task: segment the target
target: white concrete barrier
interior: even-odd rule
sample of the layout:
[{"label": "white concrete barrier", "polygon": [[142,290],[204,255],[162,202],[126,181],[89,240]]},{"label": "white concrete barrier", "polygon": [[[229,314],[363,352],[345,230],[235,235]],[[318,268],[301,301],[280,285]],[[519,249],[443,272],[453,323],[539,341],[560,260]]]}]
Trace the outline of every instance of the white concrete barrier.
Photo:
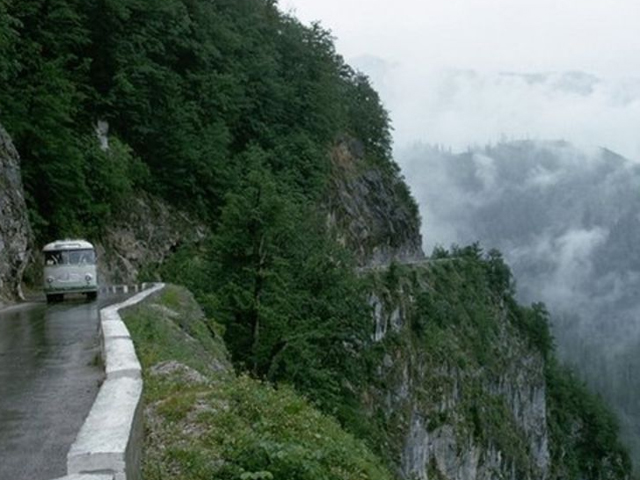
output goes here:
[{"label": "white concrete barrier", "polygon": [[98,288],[100,293],[127,293],[143,291],[150,284],[146,283],[140,284],[134,284],[130,285],[126,284],[102,285]]},{"label": "white concrete barrier", "polygon": [[114,474],[74,474],[54,479],[57,480],[114,480]]},{"label": "white concrete barrier", "polygon": [[101,388],[90,412],[67,456],[67,468],[69,473],[113,472],[116,480],[127,480],[141,477],[137,471],[139,456],[130,450],[139,449],[138,427],[137,427],[142,389],[142,379],[124,378],[115,379],[107,379]]},{"label": "white concrete barrier", "polygon": [[104,343],[104,351],[105,371],[107,380],[124,377],[137,378],[141,378],[141,366],[136,355],[133,343],[130,338],[122,337],[117,337],[113,338],[105,338]]},{"label": "white concrete barrier", "polygon": [[140,459],[142,443],[142,406],[141,401],[143,385],[140,365],[128,330],[118,314],[119,309],[134,305],[163,288],[165,284],[157,284],[152,287],[119,304],[102,309],[100,313],[100,328],[103,357],[105,365],[106,378],[100,389],[89,414],[67,456],[67,469],[69,476],[64,480],[140,480]]}]

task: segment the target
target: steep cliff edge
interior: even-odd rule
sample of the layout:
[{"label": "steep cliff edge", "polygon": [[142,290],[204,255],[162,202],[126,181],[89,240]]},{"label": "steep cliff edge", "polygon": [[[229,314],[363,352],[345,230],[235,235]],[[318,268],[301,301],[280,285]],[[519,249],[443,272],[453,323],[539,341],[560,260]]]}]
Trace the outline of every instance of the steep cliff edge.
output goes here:
[{"label": "steep cliff edge", "polygon": [[542,353],[534,347],[519,327],[516,313],[485,280],[481,264],[465,259],[447,259],[433,262],[422,267],[393,267],[393,271],[375,274],[371,302],[375,315],[374,341],[385,351],[378,371],[380,384],[367,392],[372,412],[383,416],[385,424],[393,425],[388,441],[403,478],[443,478],[461,480],[499,478],[518,480],[549,478],[550,461],[545,392],[544,361]]},{"label": "steep cliff edge", "polygon": [[619,442],[616,421],[600,400],[556,361],[546,308],[541,303],[527,307],[517,304],[512,274],[497,250],[484,254],[478,244],[449,252],[439,249],[427,260],[420,250],[420,220],[409,193],[391,160],[380,165],[365,156],[356,140],[342,139],[331,149],[332,189],[328,197],[329,225],[337,239],[355,255],[368,290],[372,318],[369,344],[363,348],[361,362],[371,365],[368,377],[348,386],[359,396],[363,417],[345,415],[346,424],[369,442],[401,479],[475,480],[628,479],[632,473],[629,455]]},{"label": "steep cliff edge", "polygon": [[14,300],[22,297],[21,284],[22,275],[27,262],[31,240],[31,236],[20,170],[20,158],[12,142],[4,128],[0,125],[0,302]]},{"label": "steep cliff edge", "polygon": [[496,251],[484,256],[476,245],[412,266],[394,265],[368,273],[371,293],[369,302],[373,312],[372,351],[376,354],[375,370],[360,392],[362,403],[374,428],[367,434],[375,438],[381,453],[403,479],[487,480],[496,478],[514,480],[629,478],[631,470],[628,455],[618,441],[615,422],[595,397],[556,364],[548,324],[548,315],[542,304],[524,308],[515,302],[508,268]]},{"label": "steep cliff edge", "polygon": [[99,266],[100,281],[104,284],[132,283],[139,281],[140,273],[161,264],[184,244],[193,244],[205,238],[208,232],[208,228],[195,220],[187,213],[168,204],[161,199],[148,194],[142,194],[131,200],[126,209],[121,212],[105,227],[105,231],[96,245],[100,259]]},{"label": "steep cliff edge", "polygon": [[620,418],[622,435],[630,449],[636,466],[640,469],[640,403],[636,400],[640,386],[640,376],[629,374],[640,368],[640,298],[637,293],[640,288],[640,250],[636,246],[640,233],[640,164],[606,149],[587,149],[563,141],[523,140],[505,142],[456,154],[425,146],[409,149],[403,159],[417,198],[423,204],[432,229],[440,234],[428,239],[431,244],[449,240],[462,243],[479,240],[484,246],[501,250],[512,266],[518,285],[518,297],[525,301],[544,301],[549,308],[560,357],[575,367],[580,376],[611,405]]},{"label": "steep cliff edge", "polygon": [[418,209],[394,163],[389,161],[377,165],[365,159],[363,145],[353,138],[343,137],[331,148],[331,179],[329,192],[325,207],[328,211],[328,225],[340,242],[354,253],[359,263],[364,266],[384,265],[392,261],[407,262],[424,258]]}]

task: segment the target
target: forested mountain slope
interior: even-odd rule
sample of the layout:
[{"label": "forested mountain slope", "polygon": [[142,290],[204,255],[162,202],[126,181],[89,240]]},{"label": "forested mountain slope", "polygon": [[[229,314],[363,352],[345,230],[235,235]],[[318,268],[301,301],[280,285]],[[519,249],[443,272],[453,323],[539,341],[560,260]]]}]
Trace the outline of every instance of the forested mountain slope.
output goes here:
[{"label": "forested mountain slope", "polygon": [[607,149],[586,149],[560,141],[516,141],[473,149],[461,154],[452,154],[436,148],[419,148],[407,153],[405,159],[416,195],[433,230],[430,242],[480,242],[488,248],[498,248],[513,267],[518,284],[519,298],[524,301],[545,301],[552,314],[552,324],[561,358],[575,366],[581,374],[615,409],[622,422],[622,431],[627,444],[631,446],[635,464],[640,464],[640,411],[637,400],[640,384],[634,374],[640,364],[640,304],[637,293],[640,286],[640,256],[636,245],[640,229],[640,165]]},{"label": "forested mountain slope", "polygon": [[[190,287],[209,319],[203,342],[223,337],[236,370],[278,387],[289,385],[332,420],[320,421],[326,431],[347,430],[352,437],[336,434],[342,445],[373,452],[380,460],[361,464],[351,454],[345,463],[387,477],[381,463],[399,478],[487,479],[492,478],[629,478],[628,456],[617,442],[615,422],[593,397],[554,363],[544,309],[525,309],[514,303],[509,271],[496,252],[484,257],[477,246],[464,251],[440,252],[443,269],[399,268],[394,264],[422,258],[418,209],[391,156],[389,119],[366,77],[352,70],[335,51],[330,34],[316,25],[305,27],[268,0],[0,0],[0,121],[12,135],[22,159],[26,198],[37,246],[52,237],[83,236],[104,245],[105,254],[130,263],[141,279],[161,278]],[[268,467],[282,454],[260,441],[244,463]],[[166,404],[169,420],[198,408],[198,402],[182,404],[177,390]],[[134,254],[123,260],[121,253],[142,246],[164,252],[157,255]],[[276,472],[297,479],[296,468],[306,469],[303,455],[287,470]],[[340,454],[330,443],[322,441],[314,456]],[[170,315],[174,329],[189,330],[189,326]],[[273,478],[274,472],[253,470],[254,478]],[[155,332],[149,327],[140,334],[153,345]],[[305,406],[292,422],[313,416]],[[278,389],[265,391],[276,407]],[[228,470],[226,479],[244,475],[238,470]],[[264,421],[276,423],[269,409]],[[100,125],[102,145],[94,131]]]},{"label": "forested mountain slope", "polygon": [[[228,193],[236,191],[250,170],[273,176],[286,192],[284,200],[317,199],[325,185],[330,169],[326,146],[340,134],[348,134],[362,141],[368,161],[386,169],[390,177],[399,173],[391,159],[387,115],[365,77],[349,68],[335,51],[329,33],[317,26],[307,28],[278,10],[273,2],[248,0],[232,1],[28,0],[18,2],[3,0],[0,51],[0,104],[2,119],[23,159],[23,173],[37,236],[90,235],[99,229],[136,188],[145,188],[216,224]],[[110,149],[102,152],[95,140],[94,129],[99,120],[108,121]]]},{"label": "forested mountain slope", "polygon": [[572,374],[557,363],[548,324],[549,316],[543,304],[521,307],[514,299],[515,287],[510,270],[497,250],[485,253],[476,245],[450,251],[437,249],[428,263],[415,266],[392,265],[388,270],[373,274],[370,301],[374,311],[375,328],[373,352],[378,355],[376,372],[364,385],[363,400],[376,424],[385,453],[400,469],[403,478],[506,479],[627,478],[630,470],[629,457],[616,438],[616,422],[603,405]]}]

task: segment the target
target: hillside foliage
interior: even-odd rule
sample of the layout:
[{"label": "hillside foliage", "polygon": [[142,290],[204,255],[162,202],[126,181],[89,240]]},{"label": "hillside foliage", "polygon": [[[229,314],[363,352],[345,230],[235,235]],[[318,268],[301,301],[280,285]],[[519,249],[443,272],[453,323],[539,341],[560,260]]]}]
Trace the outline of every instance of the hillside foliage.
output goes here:
[{"label": "hillside foliage", "polygon": [[[73,235],[94,236],[109,217],[134,190],[143,188],[160,195],[216,225],[227,193],[239,187],[252,169],[246,167],[256,155],[288,193],[317,199],[328,174],[327,146],[339,135],[350,134],[364,143],[369,161],[391,166],[388,116],[365,76],[351,69],[335,51],[330,33],[317,25],[307,27],[280,11],[271,0],[0,0],[0,119],[12,136],[21,155],[29,206],[38,239]],[[99,151],[93,129],[99,120],[108,121],[113,148],[108,154]]]},{"label": "hillside foliage", "polygon": [[[528,438],[506,395],[496,393],[496,384],[515,382],[514,376],[523,375],[530,386],[544,383],[550,461],[549,476],[554,479],[628,479],[632,468],[628,453],[619,440],[617,422],[600,398],[592,394],[571,371],[558,364],[549,327],[550,317],[544,304],[538,303],[525,307],[515,301],[515,283],[510,269],[496,249],[485,253],[478,243],[463,247],[454,246],[449,250],[437,246],[426,266],[392,265],[387,271],[372,272],[370,288],[381,300],[383,316],[393,311],[401,312],[402,323],[389,326],[384,338],[370,349],[380,357],[373,364],[385,365],[364,382],[366,394],[395,398],[392,408],[380,401],[370,414],[373,419],[361,429],[365,436],[376,439],[375,444],[388,446],[381,454],[392,464],[402,458],[406,432],[392,427],[409,424],[416,411],[425,418],[429,434],[435,437],[443,425],[453,428],[460,444],[465,445],[471,440],[489,448],[498,448],[505,463],[513,467],[517,478],[540,478]],[[397,394],[400,382],[408,377],[414,383],[420,386],[402,396]],[[385,355],[394,358],[393,363],[384,364]],[[539,358],[539,369],[532,368],[535,358]]]},{"label": "hillside foliage", "polygon": [[[186,238],[174,258],[159,271],[165,278],[191,286],[210,313],[223,323],[236,366],[264,379],[292,382],[330,410],[341,408],[345,396],[344,376],[359,377],[358,362],[344,362],[350,351],[341,347],[362,345],[368,319],[361,284],[356,280],[351,255],[326,235],[326,222],[319,205],[331,178],[329,148],[338,138],[353,137],[362,144],[365,164],[397,179],[400,171],[391,158],[390,128],[387,114],[365,75],[351,69],[335,51],[331,33],[317,25],[305,26],[269,0],[0,0],[3,16],[0,25],[0,120],[9,130],[20,153],[28,205],[38,242],[58,237],[81,236],[99,240],[106,225],[140,189],[158,195],[205,223],[214,234],[196,247]],[[94,131],[98,121],[108,121],[110,149],[101,151]],[[412,199],[406,195],[414,213],[418,214]],[[349,373],[342,370],[346,363],[353,366]]]},{"label": "hillside foliage", "polygon": [[314,408],[306,399],[289,387],[282,386],[278,388],[245,375],[236,376],[230,369],[225,346],[218,335],[219,325],[204,316],[190,293],[181,287],[169,285],[154,299],[126,311],[124,317],[133,339],[145,373],[146,431],[142,475],[149,480],[173,479],[180,480],[202,479],[267,480],[290,478],[305,480],[391,480],[391,475],[361,439],[346,433],[334,419]]},{"label": "hillside foliage", "polygon": [[[223,337],[236,369],[247,374],[205,400],[215,407],[221,403],[235,408],[214,418],[198,416],[198,428],[213,424],[219,429],[207,433],[205,450],[183,448],[168,452],[168,463],[186,468],[185,478],[269,478],[269,467],[278,478],[389,478],[370,451],[384,456],[380,423],[370,418],[358,394],[375,382],[380,352],[371,344],[370,280],[356,273],[353,255],[327,234],[326,213],[319,207],[330,179],[329,147],[342,135],[361,141],[366,165],[398,180],[400,171],[392,159],[389,117],[366,77],[350,68],[336,52],[330,33],[318,25],[305,26],[269,0],[0,0],[0,122],[8,129],[21,156],[28,207],[39,244],[56,237],[81,236],[96,240],[112,218],[141,190],[158,195],[207,224],[212,234],[198,245],[185,240],[173,257],[163,265],[149,267],[146,274],[189,286],[218,329],[206,321],[188,334],[207,339]],[[497,338],[489,300],[502,299],[512,308],[513,320],[526,339],[547,358],[554,356],[544,306],[521,309],[514,303],[512,275],[497,251],[484,256],[477,244],[463,249],[438,252],[442,258],[462,258],[467,267],[463,272],[443,270],[438,294],[416,296],[421,314],[412,321],[413,333],[429,354],[451,358],[450,344],[437,341],[463,328],[458,358],[490,369],[500,367],[483,352]],[[555,439],[566,442],[567,423],[588,412],[588,440],[605,452],[616,448],[615,425],[596,401],[556,403],[552,417]],[[148,367],[162,360],[163,347],[188,358],[195,353],[171,344],[148,322],[132,328]],[[151,397],[156,401],[169,401],[167,429],[187,410],[198,410],[201,392],[168,392],[168,397]],[[595,451],[567,443],[576,465],[566,478],[598,479],[599,470],[581,459]],[[553,399],[588,395],[559,373],[548,376]],[[478,435],[490,443],[502,430],[501,416],[477,419]],[[108,121],[110,149],[102,151],[94,131],[98,121]],[[402,199],[418,217],[414,201],[405,190]],[[208,448],[213,448],[221,463],[211,463]],[[231,446],[219,431],[240,444]],[[390,269],[389,279],[404,272]],[[444,302],[449,294],[456,302]]]}]

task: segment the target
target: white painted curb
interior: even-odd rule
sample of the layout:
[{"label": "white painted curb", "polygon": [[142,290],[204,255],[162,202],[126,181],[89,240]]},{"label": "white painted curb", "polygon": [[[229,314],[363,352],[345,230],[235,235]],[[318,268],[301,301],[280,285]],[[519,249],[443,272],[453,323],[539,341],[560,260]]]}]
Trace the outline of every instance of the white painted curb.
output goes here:
[{"label": "white painted curb", "polygon": [[114,474],[74,474],[70,475],[56,479],[54,480],[114,480]]},{"label": "white painted curb", "polygon": [[100,389],[89,414],[67,456],[67,467],[68,477],[63,480],[140,480],[140,459],[142,443],[142,420],[141,401],[143,385],[140,365],[128,330],[118,314],[118,310],[134,305],[163,288],[164,284],[160,283],[119,304],[104,308],[100,312],[100,326],[103,358],[105,365],[106,378]]}]

